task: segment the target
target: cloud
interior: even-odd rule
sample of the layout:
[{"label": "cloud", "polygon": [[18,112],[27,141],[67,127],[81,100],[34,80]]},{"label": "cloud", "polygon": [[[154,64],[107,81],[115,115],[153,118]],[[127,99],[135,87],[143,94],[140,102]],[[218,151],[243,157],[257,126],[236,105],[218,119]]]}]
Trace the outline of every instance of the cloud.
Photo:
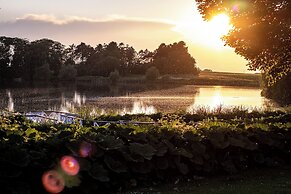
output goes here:
[{"label": "cloud", "polygon": [[[204,47],[191,41],[187,41],[181,32],[175,31],[176,24],[170,21],[162,20],[149,20],[142,18],[129,18],[118,15],[114,15],[98,20],[87,18],[75,17],[69,16],[71,17],[58,18],[53,15],[44,15],[28,14],[14,21],[6,22],[0,22],[0,36],[5,36],[26,38],[30,40],[35,40],[43,38],[47,38],[58,41],[66,45],[73,44],[79,44],[80,42],[84,42],[93,46],[94,46],[100,43],[107,43],[113,41],[126,43],[132,46],[137,50],[142,49],[146,49],[154,50],[162,43],[170,44],[171,43],[183,40],[187,43],[190,52],[198,63],[198,66],[202,68],[210,68],[219,71],[225,71],[246,72],[245,61],[234,53],[233,50],[224,50],[220,51],[214,50],[209,47]],[[228,57],[228,61],[224,59]]]},{"label": "cloud", "polygon": [[48,38],[59,41],[64,44],[68,45],[73,43],[77,44],[83,42],[94,45],[101,43],[112,41],[124,42],[134,46],[138,49],[142,49],[146,48],[153,49],[163,42],[170,43],[177,41],[181,38],[180,34],[171,30],[174,28],[175,24],[169,21],[163,20],[147,20],[143,18],[129,18],[122,16],[113,15],[101,20],[96,20],[72,16],[63,18],[58,18],[52,15],[43,15],[29,14],[19,18],[14,21],[6,22],[0,22],[0,35],[27,38],[30,40],[34,40],[44,38]]}]

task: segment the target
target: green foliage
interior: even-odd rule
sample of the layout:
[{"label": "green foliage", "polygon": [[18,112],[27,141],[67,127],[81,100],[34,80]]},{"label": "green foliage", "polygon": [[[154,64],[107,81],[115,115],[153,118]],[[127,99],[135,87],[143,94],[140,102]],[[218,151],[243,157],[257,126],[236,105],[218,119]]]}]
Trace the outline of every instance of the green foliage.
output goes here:
[{"label": "green foliage", "polygon": [[[140,185],[149,183],[181,179],[186,179],[195,175],[209,175],[223,173],[228,173],[232,174],[245,169],[257,166],[274,166],[291,163],[291,116],[290,112],[277,111],[271,112],[250,112],[239,111],[235,112],[208,113],[204,115],[192,114],[181,114],[132,115],[116,116],[109,115],[96,118],[96,120],[126,120],[158,121],[160,124],[150,125],[132,125],[112,124],[94,127],[93,120],[87,119],[82,127],[80,124],[65,125],[61,124],[39,124],[30,122],[20,115],[0,115],[0,182],[5,183],[9,182],[18,183],[17,189],[21,188],[28,193],[45,193],[40,181],[43,173],[53,168],[58,169],[59,159],[65,155],[72,155],[77,159],[80,165],[80,173],[76,176],[64,175],[66,186],[64,193],[107,193],[127,188],[131,185]],[[89,148],[88,154],[84,156],[79,153],[82,146]],[[3,191],[11,189],[10,184],[1,184]],[[16,186],[12,191],[16,191]]]},{"label": "green foliage", "polygon": [[153,66],[148,69],[147,70],[145,75],[146,79],[150,81],[157,80],[159,76],[159,70],[154,66]]}]

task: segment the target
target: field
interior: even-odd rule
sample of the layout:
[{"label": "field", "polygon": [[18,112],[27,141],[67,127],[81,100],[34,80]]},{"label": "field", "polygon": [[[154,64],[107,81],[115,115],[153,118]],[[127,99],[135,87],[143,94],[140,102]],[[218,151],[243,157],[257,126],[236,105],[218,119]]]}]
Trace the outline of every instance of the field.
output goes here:
[{"label": "field", "polygon": [[211,84],[218,85],[224,85],[245,86],[260,86],[260,82],[261,76],[260,74],[242,73],[236,73],[218,72],[201,72],[197,78],[195,78],[196,83],[202,85],[207,85]]},{"label": "field", "polygon": [[[160,76],[158,80],[150,81],[145,81],[145,77],[141,75],[133,75],[122,77],[121,76],[118,82],[120,84],[138,84],[153,83],[158,84],[156,83],[163,84],[176,84],[199,85],[210,85],[233,86],[239,86],[256,87],[260,87],[260,82],[261,76],[260,74],[244,73],[238,73],[216,72],[200,72],[199,76],[191,75],[164,75]],[[76,80],[79,84],[90,85],[103,85],[110,82],[103,77],[98,77],[90,76],[88,77],[80,77]]]}]

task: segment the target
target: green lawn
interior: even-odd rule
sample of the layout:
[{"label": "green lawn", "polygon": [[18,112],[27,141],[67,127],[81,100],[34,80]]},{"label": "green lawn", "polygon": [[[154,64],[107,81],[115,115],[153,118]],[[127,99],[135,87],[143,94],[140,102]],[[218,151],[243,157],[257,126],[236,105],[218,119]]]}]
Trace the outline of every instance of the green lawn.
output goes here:
[{"label": "green lawn", "polygon": [[144,194],[148,193],[157,194],[173,194],[177,193],[182,194],[291,194],[291,166],[278,168],[250,170],[237,175],[227,176],[223,176],[210,178],[196,177],[192,180],[186,183],[182,182],[170,184],[145,188],[138,189],[123,193],[124,194]]}]

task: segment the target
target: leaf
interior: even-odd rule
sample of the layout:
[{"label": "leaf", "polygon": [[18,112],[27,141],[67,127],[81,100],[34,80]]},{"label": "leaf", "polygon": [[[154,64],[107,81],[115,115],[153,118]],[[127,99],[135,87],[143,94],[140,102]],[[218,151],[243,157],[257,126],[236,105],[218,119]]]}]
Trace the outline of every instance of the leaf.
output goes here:
[{"label": "leaf", "polygon": [[203,165],[204,163],[204,161],[202,157],[200,156],[195,155],[193,156],[195,157],[191,158],[191,162],[193,162],[195,164],[199,165]]},{"label": "leaf", "polygon": [[79,158],[78,157],[78,161],[81,168],[80,169],[80,170],[85,171],[89,171],[91,169],[91,165],[90,161],[87,160],[89,159]]},{"label": "leaf", "polygon": [[156,151],[151,145],[147,144],[134,143],[130,143],[129,145],[129,149],[131,153],[142,156],[143,157],[148,160],[151,160]]},{"label": "leaf", "polygon": [[228,147],[229,145],[229,140],[228,142],[225,136],[226,135],[220,132],[215,132],[217,133],[210,133],[208,136],[208,137],[210,141],[214,147],[220,149],[224,149]]},{"label": "leaf", "polygon": [[89,175],[93,178],[101,182],[109,182],[110,180],[109,175],[108,177],[108,172],[107,170],[103,168],[103,166],[97,163],[94,163],[92,166],[90,172],[89,170]]},{"label": "leaf", "polygon": [[127,172],[127,168],[126,165],[115,159],[114,159],[111,157],[107,155],[106,155],[104,159],[104,161],[108,168],[112,170],[113,172],[120,173]]},{"label": "leaf", "polygon": [[142,162],[134,163],[132,165],[132,170],[135,172],[143,174],[147,174],[151,172],[153,168],[153,166],[151,162],[149,161],[144,161],[146,162]]},{"label": "leaf", "polygon": [[158,157],[156,163],[157,170],[158,169],[164,170],[169,168],[169,163],[167,159],[168,158],[162,157]]},{"label": "leaf", "polygon": [[234,174],[232,173],[237,173],[238,171],[233,162],[231,161],[233,160],[227,159],[229,160],[222,161],[221,164],[225,170],[229,173]]},{"label": "leaf", "polygon": [[103,138],[99,139],[99,143],[98,141],[100,148],[101,148],[105,150],[114,150],[119,149],[123,147],[124,143],[121,139],[118,139],[113,136],[107,135],[109,136],[104,136]]},{"label": "leaf", "polygon": [[157,156],[164,156],[168,151],[168,150],[167,146],[163,143],[158,143],[160,144],[156,145],[156,150],[157,150],[155,154]]},{"label": "leaf", "polygon": [[188,174],[189,173],[189,169],[187,165],[181,162],[176,164],[178,165],[177,166],[180,172],[184,175]]},{"label": "leaf", "polygon": [[244,149],[253,150],[257,149],[257,144],[256,144],[248,139],[249,138],[244,135],[241,134],[237,135],[229,136],[228,138],[230,145],[242,148]]},{"label": "leaf", "polygon": [[170,154],[182,156],[187,158],[191,158],[194,156],[192,154],[183,148],[177,148]]},{"label": "leaf", "polygon": [[25,135],[28,137],[34,137],[32,136],[33,134],[36,135],[39,133],[36,129],[32,128],[28,128],[25,132]]},{"label": "leaf", "polygon": [[199,142],[193,142],[191,145],[192,152],[195,154],[197,154],[204,155],[206,151],[206,146],[203,144]]}]

